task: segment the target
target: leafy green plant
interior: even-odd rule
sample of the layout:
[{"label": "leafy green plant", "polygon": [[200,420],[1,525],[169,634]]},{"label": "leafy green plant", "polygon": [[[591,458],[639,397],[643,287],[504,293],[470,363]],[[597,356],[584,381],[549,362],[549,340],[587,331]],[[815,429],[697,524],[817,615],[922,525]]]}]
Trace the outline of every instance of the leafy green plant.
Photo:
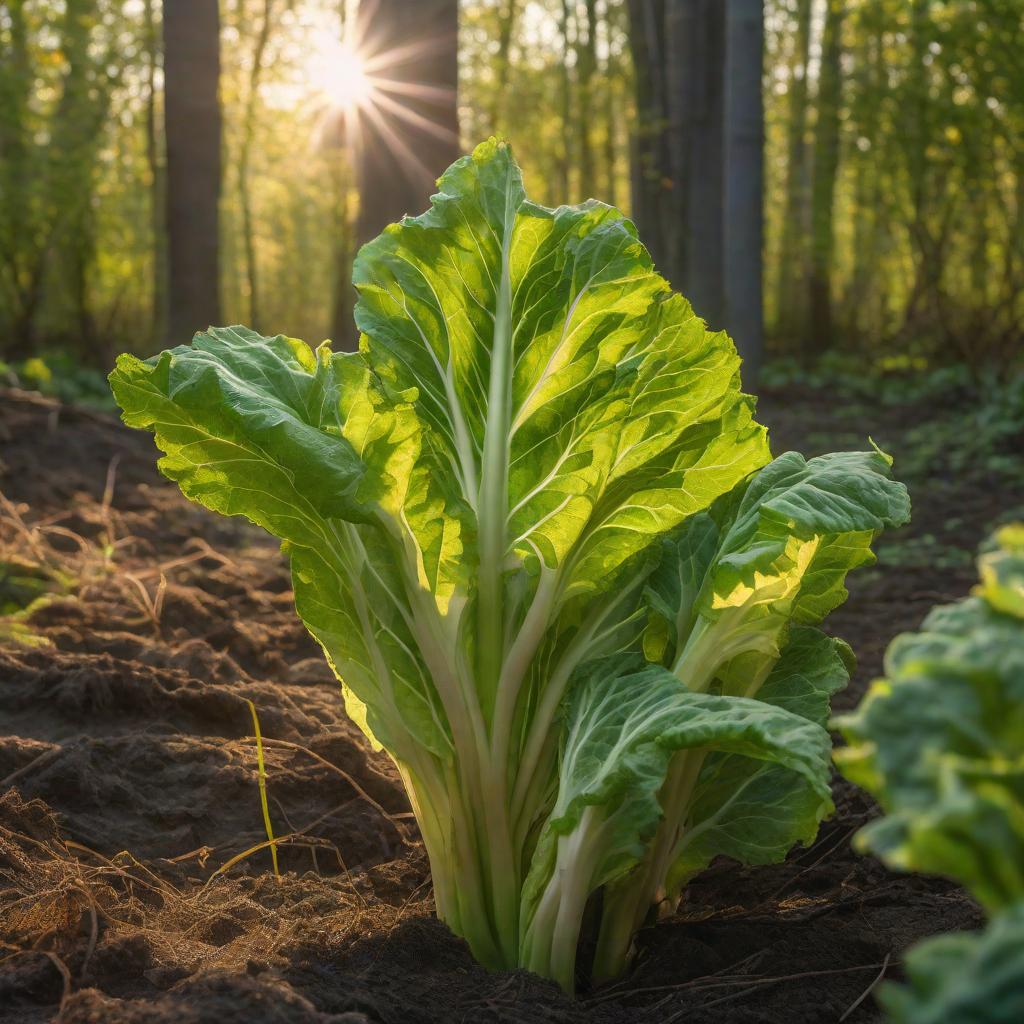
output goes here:
[{"label": "leafy green plant", "polygon": [[429,213],[391,226],[359,252],[354,269],[361,350],[350,355],[237,328],[214,328],[148,361],[124,354],[109,380],[128,424],[154,431],[163,470],[192,499],[220,513],[245,516],[280,538],[291,562],[297,610],[341,679],[348,712],[400,767],[429,854],[439,915],[493,968],[524,965],[573,989],[578,942],[588,904],[600,919],[593,976],[604,979],[624,969],[636,929],[654,905],[671,905],[691,876],[719,852],[753,864],[779,860],[829,812],[828,696],[847,679],[848,650],[813,626],[845,597],[845,573],[869,561],[875,532],[908,519],[908,497],[878,450],[805,460],[792,452],[770,461],[765,432],[752,418],[753,400],[739,391],[739,359],[725,334],[711,333],[655,271],[630,222],[602,203],[547,210],[528,201],[508,146],[491,139],[445,172]]},{"label": "leafy green plant", "polygon": [[859,832],[857,842],[896,868],[946,875],[965,885],[994,919],[981,935],[944,936],[917,946],[906,958],[911,987],[884,986],[879,995],[895,1021],[920,1024],[965,1020],[1009,1023],[1024,1019],[1024,523],[999,529],[993,547],[979,559],[981,581],[971,598],[933,610],[919,632],[896,638],[886,656],[886,678],[876,682],[856,712],[836,719],[850,745],[834,754],[843,773],[877,797],[886,814]]},{"label": "leafy green plant", "polygon": [[106,411],[114,409],[110,391],[103,374],[99,370],[83,364],[81,358],[70,352],[61,350],[48,351],[46,360],[37,356],[12,364],[0,360],[0,385],[24,388],[54,397],[64,402]]}]

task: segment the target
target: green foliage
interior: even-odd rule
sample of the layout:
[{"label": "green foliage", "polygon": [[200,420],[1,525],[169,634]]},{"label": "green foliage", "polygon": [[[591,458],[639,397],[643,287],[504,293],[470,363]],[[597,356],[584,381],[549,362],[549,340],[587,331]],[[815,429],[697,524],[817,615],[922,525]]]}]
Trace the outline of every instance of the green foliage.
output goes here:
[{"label": "green foliage", "polygon": [[925,356],[887,353],[866,360],[862,355],[833,351],[825,353],[811,365],[783,355],[768,361],[762,369],[761,380],[764,386],[773,389],[803,388],[837,394],[847,403],[864,402],[894,407],[925,402],[944,401],[963,396],[972,390],[971,370],[963,365],[931,366]]},{"label": "green foliage", "polygon": [[949,934],[922,943],[909,950],[904,965],[910,982],[908,987],[886,984],[879,989],[879,1000],[893,1024],[948,1024],[966,1020],[974,1024],[1017,1024],[1024,1016],[1024,984],[1021,979],[1024,944],[1024,904],[1019,904],[995,917],[989,927],[981,933]]},{"label": "green foliage", "polygon": [[57,398],[64,402],[110,411],[115,408],[105,376],[100,371],[82,363],[80,357],[67,351],[58,350],[47,354],[46,360],[38,356],[8,364],[0,361],[0,381],[11,386],[37,391]]},{"label": "green foliage", "polygon": [[870,562],[874,534],[908,519],[908,498],[880,451],[804,459],[793,452],[770,461],[764,430],[752,419],[753,401],[739,391],[738,358],[727,336],[710,331],[656,273],[630,222],[600,202],[550,210],[528,201],[508,146],[492,139],[446,171],[429,212],[389,227],[356,257],[360,352],[344,354],[244,328],[215,328],[147,361],[123,354],[109,380],[127,424],[154,431],[162,469],[189,498],[225,515],[243,515],[280,538],[291,563],[297,610],[342,680],[349,714],[393,757],[405,779],[430,858],[438,912],[486,965],[530,967],[572,989],[585,906],[604,887],[596,974],[621,972],[636,928],[650,907],[721,851],[754,864],[780,859],[794,842],[810,840],[828,809],[828,696],[846,680],[848,651],[813,628],[843,598],[846,572]]},{"label": "green foliage", "polygon": [[886,567],[898,567],[948,569],[957,569],[971,564],[971,554],[955,544],[944,544],[933,534],[928,533],[915,537],[908,537],[895,542],[879,546],[879,563]]},{"label": "green foliage", "polygon": [[[840,81],[833,80],[834,61],[808,60],[809,47],[822,54],[825,30],[818,3],[771,0],[766,5],[766,247],[767,319],[781,350],[812,357],[831,348],[859,356],[1005,364],[1019,348],[1024,258],[1018,139],[1024,125],[1024,75],[1017,55],[1020,26],[1017,0],[860,0],[842,5],[846,13],[834,41],[840,52]],[[0,355],[9,361],[57,346],[77,351],[85,361],[104,362],[113,343],[147,354],[161,334],[166,272],[162,240],[165,164],[160,77],[160,4],[155,0],[11,0],[0,20],[0,293]],[[287,325],[289,332],[320,339],[334,330],[333,306],[345,306],[357,187],[338,97],[326,86],[338,42],[354,22],[356,0],[238,0],[222,6],[221,99],[223,138],[221,289],[227,318]],[[642,152],[672,147],[674,122],[665,111],[649,124],[638,117],[632,51],[647,44],[630,36],[629,4],[532,0],[468,0],[460,5],[460,113],[464,138],[515,132],[530,192],[547,203],[596,195],[628,210],[632,184],[679,195],[674,166],[630,165],[637,125],[654,136]],[[832,239],[828,270],[835,336],[813,336],[806,329],[812,222]],[[395,159],[418,172],[416,154],[395,138]],[[829,158],[812,161],[812,146]],[[672,38],[661,24],[654,36]]]},{"label": "green foliage", "polygon": [[896,638],[886,656],[886,678],[877,682],[857,710],[836,720],[850,746],[834,754],[843,773],[876,796],[886,814],[860,831],[856,843],[897,868],[946,875],[964,884],[994,918],[987,932],[979,936],[949,936],[917,947],[907,960],[911,989],[889,989],[882,997],[897,1021],[915,1022],[956,1020],[1017,1021],[1024,1001],[1024,583],[1024,524],[1003,527],[978,562],[981,580],[973,595],[959,603],[934,609],[918,632]]},{"label": "green foliage", "polygon": [[[901,434],[900,465],[907,478],[924,482],[940,478],[995,478],[1016,485],[1024,480],[1024,466],[1018,454],[1024,447],[1024,373],[1007,368],[1001,373],[992,368],[977,370],[965,364],[931,367],[926,359],[886,357],[870,362],[841,353],[831,353],[809,368],[791,359],[772,359],[761,372],[761,387],[783,393],[791,389],[806,389],[835,396],[851,419],[879,408],[906,411],[918,420]],[[811,444],[826,435],[809,434]]]},{"label": "green foliage", "polygon": [[1024,448],[1024,372],[1006,380],[986,379],[973,392],[974,401],[965,403],[937,421],[916,427],[907,433],[909,471],[922,479],[935,475],[988,475],[1019,483],[1024,482],[1024,463],[1019,455]]},{"label": "green foliage", "polygon": [[842,11],[839,156],[831,214],[835,245],[830,267],[835,336],[821,336],[808,329],[807,282],[811,234],[804,228],[793,247],[791,221],[807,220],[817,182],[806,178],[807,148],[832,129],[828,89],[821,100],[821,84],[830,81],[827,61],[817,73],[818,96],[809,104],[813,130],[792,143],[792,97],[807,66],[792,4],[771,3],[768,61],[775,85],[767,99],[766,187],[768,319],[781,349],[813,356],[831,348],[867,356],[922,356],[931,362],[1003,365],[1020,360],[1021,317],[1024,313],[1024,251],[1020,243],[1024,211],[1018,184],[1021,173],[1017,138],[1024,123],[1024,67],[1019,60],[1020,6],[1015,0],[860,0],[831,6]]}]

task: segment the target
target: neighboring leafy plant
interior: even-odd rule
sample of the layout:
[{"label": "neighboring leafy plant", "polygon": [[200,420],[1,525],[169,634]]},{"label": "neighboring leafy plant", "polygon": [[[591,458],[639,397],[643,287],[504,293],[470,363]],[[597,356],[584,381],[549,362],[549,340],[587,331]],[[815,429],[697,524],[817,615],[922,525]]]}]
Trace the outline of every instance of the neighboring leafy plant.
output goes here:
[{"label": "neighboring leafy plant", "polygon": [[886,653],[886,678],[876,682],[856,712],[836,719],[850,745],[834,755],[844,774],[876,796],[886,814],[860,831],[856,842],[896,868],[946,875],[963,884],[993,917],[985,933],[942,936],[916,946],[906,958],[911,987],[884,986],[879,997],[897,1023],[926,1024],[962,1021],[1008,1024],[1024,1020],[1024,523],[998,530],[993,548],[979,558],[981,582],[969,599],[933,610],[919,632],[898,637]]},{"label": "neighboring leafy plant", "polygon": [[751,864],[779,860],[830,811],[827,701],[847,679],[848,650],[813,626],[845,597],[845,573],[869,561],[875,532],[908,519],[908,499],[881,452],[770,459],[765,432],[752,418],[753,400],[739,391],[739,360],[729,338],[706,327],[655,271],[629,220],[597,201],[550,211],[528,201],[508,145],[491,139],[445,172],[429,213],[391,226],[360,251],[354,267],[361,352],[346,354],[240,328],[214,328],[148,361],[124,354],[109,379],[128,424],[154,431],[164,472],[192,499],[226,515],[244,515],[280,538],[291,561],[297,610],[341,679],[349,714],[392,756],[402,774],[429,854],[438,913],[492,968],[526,966],[572,989],[585,906],[601,903],[595,977],[610,977],[627,963],[634,932],[654,903],[676,900],[686,880],[721,852]]},{"label": "neighboring leafy plant", "polygon": [[65,351],[48,351],[46,361],[39,357],[33,357],[11,364],[0,360],[0,386],[18,387],[52,396],[64,402],[105,411],[113,410],[114,406],[104,374],[96,368],[84,365],[79,357]]}]

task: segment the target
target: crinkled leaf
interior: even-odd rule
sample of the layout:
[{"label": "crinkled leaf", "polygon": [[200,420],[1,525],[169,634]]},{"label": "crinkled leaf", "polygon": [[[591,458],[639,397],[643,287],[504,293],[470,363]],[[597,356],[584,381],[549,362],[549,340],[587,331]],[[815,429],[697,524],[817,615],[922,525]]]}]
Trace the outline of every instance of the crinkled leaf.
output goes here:
[{"label": "crinkled leaf", "polygon": [[[519,170],[506,144],[492,140],[457,162],[443,176],[429,212],[396,224],[360,250],[353,273],[361,296],[355,310],[368,366],[394,389],[418,392],[416,407],[433,440],[424,457],[435,470],[459,482],[466,504],[484,518],[494,511],[481,504],[488,408],[495,401],[507,402],[507,441],[502,450],[508,498],[498,513],[505,517],[506,554],[532,568],[571,565],[566,597],[611,587],[616,573],[641,548],[733,486],[768,457],[763,429],[751,420],[749,403],[737,389],[738,356],[725,335],[711,333],[655,271],[630,222],[600,202],[548,210],[526,200]],[[503,395],[490,395],[492,362],[507,358],[509,370]],[[506,309],[501,298],[504,279],[511,298]]]},{"label": "crinkled leaf", "polygon": [[827,804],[829,740],[824,728],[802,716],[759,701],[689,692],[670,672],[658,665],[639,666],[628,659],[609,659],[582,668],[587,676],[574,688],[566,743],[561,763],[558,796],[537,849],[524,893],[524,908],[530,908],[551,877],[557,857],[559,837],[572,836],[592,807],[596,812],[587,823],[594,832],[588,860],[591,890],[622,874],[639,861],[663,814],[658,795],[673,755],[682,750],[720,751],[738,760],[777,765],[801,778],[816,793],[818,804]]},{"label": "crinkled leaf", "polygon": [[[707,758],[694,794],[668,880],[667,891],[677,893],[686,880],[707,866],[716,855],[723,854],[746,864],[777,863],[799,842],[810,843],[815,837],[820,822],[833,808],[828,796],[829,768],[823,764],[819,778],[811,779],[787,766],[717,752]],[[758,693],[758,700],[823,727],[827,721],[831,696],[848,683],[850,654],[844,643],[803,625],[794,629],[781,658]]]},{"label": "crinkled leaf", "polygon": [[364,403],[371,401],[357,357],[333,354],[324,346],[315,355],[304,343],[281,336],[266,339],[244,328],[212,328],[194,341],[144,362],[130,355],[120,357],[110,383],[129,425],[150,429],[164,455],[158,466],[192,499],[221,514],[244,516],[281,539],[290,557],[297,608],[306,625],[322,645],[350,695],[348,703],[376,741],[401,751],[411,737],[432,751],[443,752],[450,745],[431,679],[418,655],[404,616],[403,584],[398,564],[372,524],[376,507],[405,504],[410,484],[402,476],[419,440],[415,425],[403,422],[401,406],[375,417],[351,399],[353,381],[359,383]]},{"label": "crinkled leaf", "polygon": [[[827,456],[806,461],[794,452],[780,456],[753,476],[737,500],[729,502],[718,529],[719,541],[695,599],[691,587],[677,588],[676,597],[692,602],[692,608],[667,608],[664,594],[652,608],[664,618],[667,610],[676,612],[672,632],[678,639],[670,659],[678,676],[694,688],[707,688],[716,675],[724,679],[724,692],[752,697],[782,648],[790,622],[816,623],[846,596],[844,581],[848,571],[871,560],[870,542],[881,527],[901,525],[910,516],[906,488],[891,479],[888,459],[876,452]],[[690,564],[676,572],[691,573],[693,556],[685,548],[668,559],[691,559]],[[687,635],[678,635],[683,621],[692,624]],[[659,578],[671,574],[671,565],[659,569]]]},{"label": "crinkled leaf", "polygon": [[889,459],[877,452],[840,453],[807,460],[791,451],[779,457],[754,476],[724,534],[714,568],[714,584],[705,591],[702,611],[713,613],[715,609],[732,606],[727,596],[754,588],[752,582],[760,572],[773,579],[776,574],[773,562],[802,547],[792,541],[815,544],[810,560],[800,573],[800,593],[792,609],[799,621],[816,622],[844,598],[835,589],[847,571],[871,559],[869,544],[877,530],[902,525],[909,519],[909,500],[905,486],[891,479]]},{"label": "crinkled leaf", "polygon": [[678,532],[662,541],[660,563],[648,580],[644,595],[651,613],[644,641],[644,652],[648,660],[660,662],[671,659],[689,635],[695,614],[695,604],[718,549],[719,529],[713,518],[707,514],[699,514],[690,518]]},{"label": "crinkled leaf", "polygon": [[900,637],[892,644],[886,658],[887,678],[876,682],[858,710],[836,720],[850,746],[835,753],[837,764],[850,779],[872,791],[887,814],[861,831],[858,841],[898,868],[949,875],[965,884],[986,907],[997,909],[1024,898],[1024,622],[998,610],[982,596],[932,611],[920,632]]}]

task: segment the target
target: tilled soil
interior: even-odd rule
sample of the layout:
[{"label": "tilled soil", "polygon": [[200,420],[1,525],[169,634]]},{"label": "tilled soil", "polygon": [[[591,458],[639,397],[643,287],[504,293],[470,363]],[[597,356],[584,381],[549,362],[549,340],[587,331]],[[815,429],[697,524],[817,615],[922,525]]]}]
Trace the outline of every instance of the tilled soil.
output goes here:
[{"label": "tilled soil", "polygon": [[[223,520],[191,505],[157,475],[152,441],[109,418],[19,392],[0,392],[0,600],[41,573],[50,596],[18,623],[18,638],[0,633],[0,942],[0,1020],[16,1022],[314,1022],[390,1024],[488,1022],[791,1024],[879,1019],[868,989],[879,977],[898,978],[902,951],[925,935],[979,924],[977,908],[946,880],[895,875],[851,850],[850,837],[875,811],[866,795],[836,779],[836,812],[811,848],[795,850],[785,865],[751,870],[720,861],[691,885],[678,917],[643,933],[636,967],[621,983],[569,1000],[549,983],[522,972],[492,975],[475,964],[462,943],[434,918],[427,864],[396,771],[345,718],[337,682],[294,614],[286,566],[273,543],[245,522]],[[857,650],[861,665],[837,707],[854,705],[893,634],[916,626],[931,604],[964,595],[973,581],[972,565],[885,565],[884,561],[852,583],[850,601],[828,623]],[[957,480],[933,480],[916,486],[915,524],[903,538],[929,534],[969,549],[1022,494]],[[773,426],[774,448],[863,444],[864,424],[822,394],[765,398],[761,417]],[[263,734],[267,789],[282,878],[275,881],[262,818],[253,708]],[[871,429],[896,454],[905,427],[922,411],[885,409]]]}]

